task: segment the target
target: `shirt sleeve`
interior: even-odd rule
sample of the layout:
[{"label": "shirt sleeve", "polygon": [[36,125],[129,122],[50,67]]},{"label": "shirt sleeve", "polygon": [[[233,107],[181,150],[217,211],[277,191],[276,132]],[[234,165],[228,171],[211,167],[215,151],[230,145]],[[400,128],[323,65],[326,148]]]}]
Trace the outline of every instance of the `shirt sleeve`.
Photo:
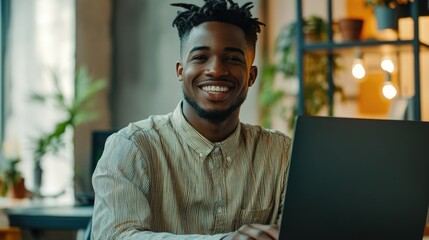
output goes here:
[{"label": "shirt sleeve", "polygon": [[153,240],[162,239],[174,239],[179,240],[183,239],[202,240],[204,239],[213,240],[221,239],[228,234],[204,235],[191,234],[189,235],[177,235],[170,233],[162,232],[152,232],[150,223],[151,215],[150,206],[146,196],[150,188],[150,179],[148,166],[140,151],[132,140],[117,133],[107,139],[105,149],[98,163],[92,179],[95,195],[95,199],[92,230],[92,239],[125,239],[129,240],[138,239],[149,239]]},{"label": "shirt sleeve", "polygon": [[288,179],[288,175],[290,163],[291,143],[290,138],[287,138],[287,142],[286,140],[285,143],[284,149],[286,149],[287,150],[281,155],[281,159],[283,163],[282,166],[282,174],[283,176],[281,190],[280,204],[278,209],[278,213],[277,224],[279,227],[281,224],[281,220],[283,212],[284,203],[284,199],[286,194],[287,183]]}]

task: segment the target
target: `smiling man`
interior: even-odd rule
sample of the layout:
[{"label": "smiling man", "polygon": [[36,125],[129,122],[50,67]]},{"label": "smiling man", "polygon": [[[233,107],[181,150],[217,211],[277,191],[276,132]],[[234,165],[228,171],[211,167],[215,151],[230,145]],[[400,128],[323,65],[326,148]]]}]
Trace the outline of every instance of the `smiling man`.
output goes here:
[{"label": "smiling man", "polygon": [[285,187],[291,139],[283,134],[240,122],[239,118],[240,106],[245,100],[249,89],[255,82],[258,73],[257,67],[252,65],[254,60],[257,36],[261,23],[249,12],[253,6],[250,2],[240,6],[231,0],[206,0],[203,6],[181,3],[171,5],[184,8],[184,12],[179,12],[173,24],[179,31],[181,60],[176,63],[177,76],[182,85],[184,98],[172,113],[156,116],[131,124],[110,137],[93,176],[93,184],[96,195],[93,219],[93,239],[277,239]]},{"label": "smiling man", "polygon": [[183,83],[184,100],[183,105],[183,113],[194,128],[213,142],[223,140],[233,132],[239,122],[239,108],[246,98],[248,89],[255,81],[257,74],[257,68],[252,66],[255,50],[251,43],[247,42],[243,31],[237,26],[227,23],[211,21],[203,23],[191,29],[189,33],[182,42],[182,60],[176,64],[177,75]]}]

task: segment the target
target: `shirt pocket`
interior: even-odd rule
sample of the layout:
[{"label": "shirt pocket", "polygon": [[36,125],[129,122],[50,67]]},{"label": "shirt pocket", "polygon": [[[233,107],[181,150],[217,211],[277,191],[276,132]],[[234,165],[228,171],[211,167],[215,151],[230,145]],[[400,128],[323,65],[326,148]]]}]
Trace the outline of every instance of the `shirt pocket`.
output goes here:
[{"label": "shirt pocket", "polygon": [[269,223],[268,218],[269,220],[270,213],[272,212],[272,208],[270,207],[271,208],[252,210],[247,210],[241,209],[239,219],[237,220],[235,228],[237,229],[244,225],[248,224],[252,224],[256,223],[261,224],[265,224]]}]

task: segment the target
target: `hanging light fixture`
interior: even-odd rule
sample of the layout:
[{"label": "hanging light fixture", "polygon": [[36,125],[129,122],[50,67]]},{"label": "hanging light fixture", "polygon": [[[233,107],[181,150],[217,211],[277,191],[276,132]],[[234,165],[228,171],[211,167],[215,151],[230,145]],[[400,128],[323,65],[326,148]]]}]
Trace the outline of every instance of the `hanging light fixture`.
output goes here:
[{"label": "hanging light fixture", "polygon": [[387,72],[392,73],[394,70],[394,65],[392,60],[388,57],[384,57],[383,59],[382,57],[382,60],[380,64],[382,69]]},{"label": "hanging light fixture", "polygon": [[355,55],[355,59],[353,60],[352,69],[352,73],[353,77],[359,80],[360,80],[365,77],[366,72],[364,67],[362,58],[362,54],[359,50]]},{"label": "hanging light fixture", "polygon": [[385,71],[386,75],[383,88],[382,87],[382,92],[385,98],[389,99],[389,100],[394,98],[397,94],[397,90],[395,86],[394,86],[392,82],[391,75],[393,73],[394,69],[394,65],[392,60],[388,57],[383,57],[381,62],[380,64],[382,69]]},{"label": "hanging light fixture", "polygon": [[397,90],[395,86],[393,84],[391,78],[391,73],[387,71],[386,70],[386,75],[384,85],[382,89],[382,92],[385,98],[390,99],[388,100],[395,98],[397,94]]}]

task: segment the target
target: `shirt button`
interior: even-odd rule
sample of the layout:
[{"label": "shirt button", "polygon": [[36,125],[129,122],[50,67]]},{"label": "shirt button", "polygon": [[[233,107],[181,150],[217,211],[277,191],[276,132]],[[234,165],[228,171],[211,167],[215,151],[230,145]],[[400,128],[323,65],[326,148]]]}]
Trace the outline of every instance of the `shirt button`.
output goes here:
[{"label": "shirt button", "polygon": [[222,213],[222,208],[220,206],[217,210],[218,213]]},{"label": "shirt button", "polygon": [[200,153],[199,156],[202,157],[204,156],[203,153]]},{"label": "shirt button", "polygon": [[228,156],[227,159],[228,162],[231,162],[232,161],[231,157]]},{"label": "shirt button", "polygon": [[220,149],[217,147],[216,147],[214,151],[216,152],[214,153],[218,153]]}]

